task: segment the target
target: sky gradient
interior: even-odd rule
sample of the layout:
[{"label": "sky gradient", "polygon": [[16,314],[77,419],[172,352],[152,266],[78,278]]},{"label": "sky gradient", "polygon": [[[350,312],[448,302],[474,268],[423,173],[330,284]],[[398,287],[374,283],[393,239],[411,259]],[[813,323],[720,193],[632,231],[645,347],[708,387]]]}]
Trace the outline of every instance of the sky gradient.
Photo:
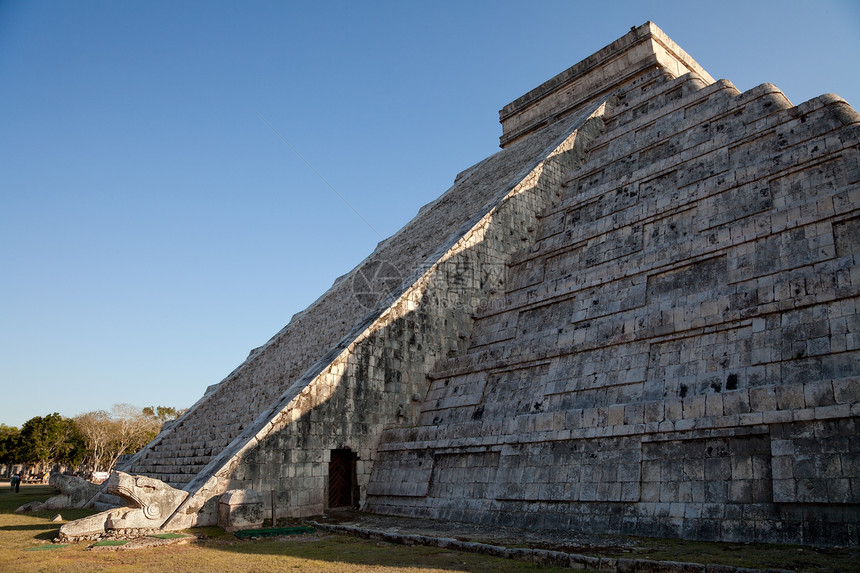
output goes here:
[{"label": "sky gradient", "polygon": [[63,2],[0,0],[0,400],[0,423],[18,426],[31,417],[56,411],[68,417],[120,403],[189,407],[306,306],[451,185],[457,173],[498,150],[499,108],[650,19],[715,77],[728,79],[743,91],[765,82],[777,84],[794,104],[831,91],[860,106],[860,3],[850,1],[798,2],[532,2],[375,2],[288,3],[284,2]]}]

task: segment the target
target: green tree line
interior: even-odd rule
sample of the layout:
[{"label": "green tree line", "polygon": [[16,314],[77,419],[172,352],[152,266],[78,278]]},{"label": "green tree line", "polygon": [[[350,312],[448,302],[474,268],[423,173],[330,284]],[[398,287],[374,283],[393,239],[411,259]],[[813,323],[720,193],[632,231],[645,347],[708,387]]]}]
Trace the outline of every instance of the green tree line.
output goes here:
[{"label": "green tree line", "polygon": [[85,413],[73,418],[66,418],[57,413],[31,418],[19,428],[0,424],[0,464],[25,464],[35,468],[36,473],[42,473],[57,464],[65,465],[79,472],[109,471],[121,455],[136,452],[156,436],[164,422],[178,417],[185,411],[163,406],[139,408],[126,404],[115,404],[110,411],[101,410]]}]

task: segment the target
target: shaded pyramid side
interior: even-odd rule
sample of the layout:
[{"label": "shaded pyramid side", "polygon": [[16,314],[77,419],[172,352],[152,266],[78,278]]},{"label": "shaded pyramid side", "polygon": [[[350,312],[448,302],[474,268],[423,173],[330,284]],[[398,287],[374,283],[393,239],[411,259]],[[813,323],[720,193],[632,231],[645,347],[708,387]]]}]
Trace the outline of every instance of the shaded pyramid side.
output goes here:
[{"label": "shaded pyramid side", "polygon": [[[271,514],[285,517],[317,514],[333,504],[359,505],[365,500],[367,483],[375,459],[377,443],[383,428],[412,425],[418,416],[417,408],[427,390],[427,374],[438,360],[464,352],[476,309],[500,287],[505,262],[513,252],[534,240],[535,214],[558,198],[562,175],[580,160],[584,141],[600,132],[603,105],[538,135],[515,153],[527,157],[526,168],[507,180],[498,181],[492,158],[466,176],[494,188],[493,199],[472,213],[468,222],[440,244],[435,252],[363,321],[339,341],[245,432],[225,449],[185,487],[192,494],[167,523],[169,529],[209,523],[216,517],[217,496],[229,489],[260,490]],[[333,462],[353,464],[339,475],[351,476],[345,492],[334,494],[328,488],[337,486],[328,480]]]},{"label": "shaded pyramid side", "polygon": [[[159,436],[123,470],[155,477],[177,487],[184,487],[236,438],[253,426],[258,417],[269,413],[274,404],[342,339],[379,311],[371,306],[374,301],[361,296],[365,289],[358,281],[363,277],[374,277],[382,264],[403,281],[433,257],[434,252],[449,239],[463,233],[472,217],[535,159],[535,155],[560,135],[562,126],[557,126],[511,149],[500,152],[486,159],[460,176],[454,186],[437,200],[422,209],[416,217],[395,235],[379,244],[376,251],[351,272],[337,281],[332,288],[263,346],[251,352],[247,360],[220,383],[212,388],[179,420]],[[391,288],[391,283],[371,285],[371,296],[375,289]]]},{"label": "shaded pyramid side", "polygon": [[[433,261],[440,247],[468,231],[483,215],[485,206],[517,185],[536,164],[536,157],[584,112],[621,85],[639,82],[641,76],[651,74],[675,76],[689,72],[709,82],[711,77],[649,21],[587,59],[503,110],[508,123],[520,117],[529,125],[525,131],[518,128],[515,140],[506,141],[506,149],[463,172],[449,191],[419,212],[418,216],[394,236],[379,244],[375,252],[336,284],[261,348],[253,350],[246,361],[219,384],[212,387],[192,408],[122,469],[154,477],[178,487],[187,487],[200,473],[211,473],[213,461],[242,442],[277,411],[283,398],[301,387],[303,377],[329,360],[338,343],[355,335],[380,312],[355,292],[364,292],[363,279],[378,276],[381,268],[396,276],[409,277]],[[423,392],[422,381],[411,381],[419,394]],[[446,357],[446,351],[430,360]]]},{"label": "shaded pyramid side", "polygon": [[441,363],[433,373],[418,426],[385,431],[368,489],[369,511],[498,524],[721,540],[856,544],[860,502],[860,319],[857,306],[860,287],[860,116],[841,99],[824,95],[794,108],[777,88],[766,84],[741,95],[725,80],[703,88],[687,77],[628,90],[605,111],[606,132],[589,144],[586,163],[571,171],[562,200],[541,214],[536,245],[520,252],[509,264],[504,305],[478,315],[466,354]]}]

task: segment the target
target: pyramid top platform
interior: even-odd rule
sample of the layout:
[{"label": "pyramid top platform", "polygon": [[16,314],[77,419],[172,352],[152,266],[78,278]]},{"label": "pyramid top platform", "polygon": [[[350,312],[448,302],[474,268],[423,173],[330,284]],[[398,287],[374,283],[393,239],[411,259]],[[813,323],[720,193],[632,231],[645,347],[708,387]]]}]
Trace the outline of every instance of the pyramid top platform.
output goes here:
[{"label": "pyramid top platform", "polygon": [[503,130],[499,145],[503,147],[524,137],[561,117],[574,113],[600,98],[654,69],[662,69],[673,78],[689,73],[699,78],[708,85],[715,81],[699,64],[667,36],[659,27],[650,21],[634,28],[627,34],[505,106],[499,112]]}]

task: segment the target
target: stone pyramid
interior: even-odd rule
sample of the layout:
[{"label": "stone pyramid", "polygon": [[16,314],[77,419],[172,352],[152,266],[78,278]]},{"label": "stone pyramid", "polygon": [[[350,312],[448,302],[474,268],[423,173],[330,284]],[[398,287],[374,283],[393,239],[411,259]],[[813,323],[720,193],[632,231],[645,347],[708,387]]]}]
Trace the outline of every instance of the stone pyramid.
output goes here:
[{"label": "stone pyramid", "polygon": [[709,539],[840,544],[857,543],[860,518],[860,302],[860,116],[838,96],[825,95],[794,107],[775,86],[764,84],[742,94],[726,80],[716,81],[650,21],[501,109],[502,150],[459,174],[452,186],[240,365],[121,469],[183,490],[188,496],[150,523],[154,528],[173,529],[218,523],[218,498],[230,490],[261,492],[266,514],[281,517],[319,514],[331,507],[354,506],[374,512],[512,525]]}]

